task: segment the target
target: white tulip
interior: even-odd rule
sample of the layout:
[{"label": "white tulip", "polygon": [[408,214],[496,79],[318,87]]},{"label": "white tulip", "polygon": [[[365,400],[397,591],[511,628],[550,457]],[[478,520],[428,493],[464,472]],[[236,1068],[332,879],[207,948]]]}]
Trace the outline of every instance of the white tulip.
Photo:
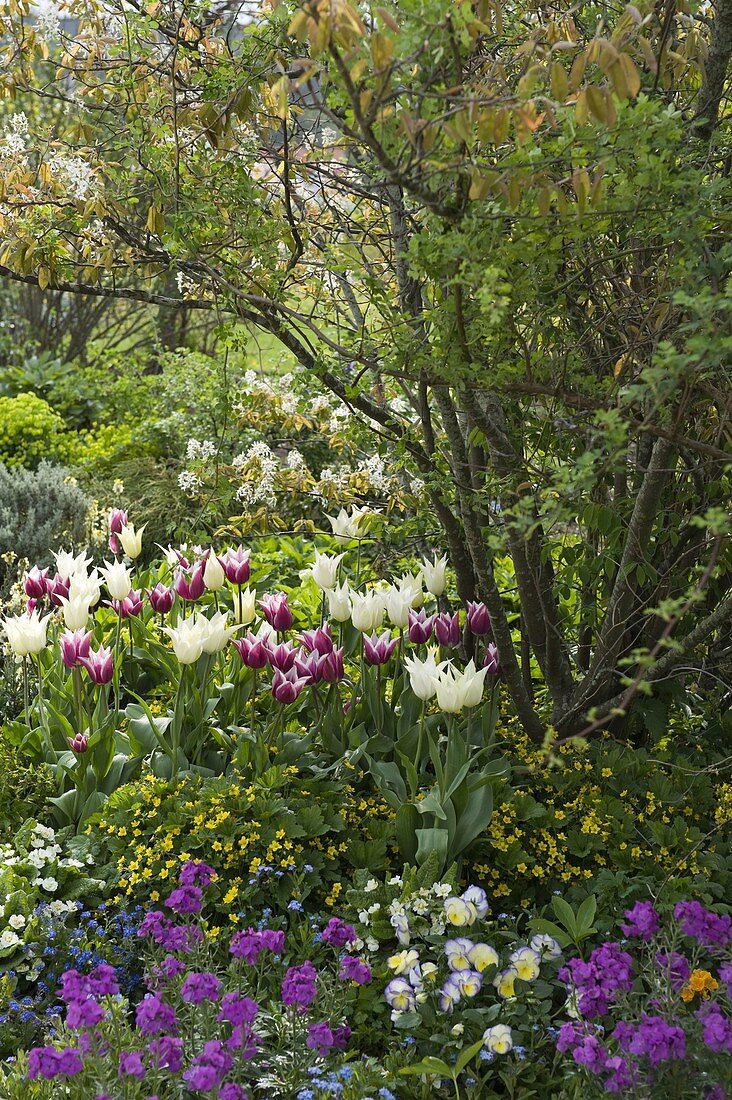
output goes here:
[{"label": "white tulip", "polygon": [[410,606],[415,609],[421,607],[424,601],[424,595],[422,585],[422,575],[420,571],[415,574],[406,573],[402,576],[397,578],[396,581],[399,591],[410,601]]},{"label": "white tulip", "polygon": [[[247,625],[253,622],[256,616],[256,591],[248,587],[244,589],[240,588],[234,595],[233,602],[234,621],[243,625]],[[241,616],[240,613],[240,599],[241,601]]]},{"label": "white tulip", "polygon": [[92,559],[87,559],[84,551],[75,556],[75,555],[62,549],[54,554],[58,576],[69,578],[77,574],[86,574],[90,565],[92,564]]},{"label": "white tulip", "polygon": [[351,509],[350,515],[343,507],[337,516],[325,516],[331,524],[333,535],[338,542],[345,542],[361,537],[361,527],[364,519],[367,515],[372,514],[372,510],[367,507],[358,508],[354,505]]},{"label": "white tulip", "polygon": [[433,563],[426,559],[423,560],[421,570],[425,585],[428,591],[436,597],[442,595],[446,587],[447,556],[438,559],[435,553]]},{"label": "white tulip", "polygon": [[30,654],[39,654],[47,645],[47,625],[51,615],[39,617],[38,611],[34,610],[30,615],[24,614],[18,616],[4,618],[3,624],[11,650],[17,656],[24,657]]},{"label": "white tulip", "polygon": [[89,608],[98,603],[101,595],[101,579],[98,572],[95,568],[89,575],[79,572],[71,575],[69,590],[69,600],[79,599],[85,602]]},{"label": "white tulip", "polygon": [[203,576],[204,584],[207,590],[212,591],[219,591],[223,586],[225,582],[225,572],[212,547],[209,550],[204,569]]},{"label": "white tulip", "polygon": [[81,595],[76,595],[68,598],[60,597],[62,606],[62,611],[64,622],[67,628],[73,631],[86,629],[89,616],[89,605],[87,600]]},{"label": "white tulip", "polygon": [[408,623],[408,614],[411,607],[411,597],[409,592],[405,592],[395,586],[391,586],[385,593],[384,600],[388,617],[393,626],[399,629],[404,629]]},{"label": "white tulip", "polygon": [[105,562],[101,569],[104,580],[110,594],[113,599],[122,600],[128,595],[132,587],[132,583],[130,570],[122,563],[115,560],[113,563]]},{"label": "white tulip", "polygon": [[132,523],[121,526],[118,537],[125,555],[129,558],[134,560],[140,555],[142,548],[142,535],[146,525],[144,525],[137,531]]},{"label": "white tulip", "polygon": [[438,675],[446,665],[446,661],[436,664],[434,654],[430,653],[424,662],[415,657],[406,657],[404,663],[409,675],[411,688],[414,694],[423,701],[427,701],[435,696],[437,689]]},{"label": "white tulip", "polygon": [[352,592],[350,598],[351,620],[355,628],[364,633],[371,633],[378,630],[381,626],[385,610],[382,594],[372,589],[364,594]]},{"label": "white tulip", "polygon": [[236,632],[240,629],[242,624],[235,624],[227,627],[228,613],[217,612],[209,619],[202,615],[199,618],[200,628],[204,635],[202,646],[203,652],[210,654],[222,651]]},{"label": "white tulip", "polygon": [[351,616],[350,597],[351,593],[348,583],[344,582],[341,586],[336,586],[326,593],[328,600],[330,618],[338,622],[346,622]]},{"label": "white tulip", "polygon": [[336,585],[336,581],[339,564],[343,557],[343,553],[332,556],[322,554],[315,550],[315,562],[304,572],[312,577],[316,585],[323,591],[334,589]]},{"label": "white tulip", "polygon": [[181,664],[186,665],[195,663],[202,654],[204,642],[207,636],[208,626],[208,620],[204,620],[204,626],[201,622],[201,617],[192,616],[181,621],[177,627],[164,627],[163,631],[170,636],[175,654]]},{"label": "white tulip", "polygon": [[485,679],[488,669],[484,667],[477,671],[473,660],[471,660],[462,674],[460,685],[463,696],[463,706],[467,708],[476,706],[481,702],[483,695]]},{"label": "white tulip", "polygon": [[436,692],[438,705],[444,713],[459,713],[464,704],[463,700],[462,677],[448,661],[445,668],[436,676]]}]

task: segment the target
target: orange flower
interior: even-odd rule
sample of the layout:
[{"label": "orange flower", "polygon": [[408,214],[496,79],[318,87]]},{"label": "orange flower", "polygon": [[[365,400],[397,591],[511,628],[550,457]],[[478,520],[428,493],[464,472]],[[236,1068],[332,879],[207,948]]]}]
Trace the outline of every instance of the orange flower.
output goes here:
[{"label": "orange flower", "polygon": [[687,983],[681,991],[680,996],[685,1003],[691,1001],[698,992],[704,999],[708,999],[712,992],[718,988],[718,983],[708,971],[696,969],[692,972]]}]

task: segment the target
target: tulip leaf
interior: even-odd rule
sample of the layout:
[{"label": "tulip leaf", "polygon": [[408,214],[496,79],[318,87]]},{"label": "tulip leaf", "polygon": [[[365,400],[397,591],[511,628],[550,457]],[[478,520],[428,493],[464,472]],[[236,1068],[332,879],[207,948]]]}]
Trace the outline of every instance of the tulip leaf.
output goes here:
[{"label": "tulip leaf", "polygon": [[444,867],[447,861],[447,856],[449,840],[449,834],[446,828],[423,828],[415,830],[417,841],[416,862],[421,865],[432,852],[436,852],[440,861],[440,870]]},{"label": "tulip leaf", "polygon": [[482,785],[476,787],[469,792],[467,799],[462,806],[456,806],[457,824],[450,848],[450,859],[456,859],[489,824],[493,809],[493,789],[489,782],[484,780]]},{"label": "tulip leaf", "polygon": [[403,1067],[398,1072],[402,1075],[429,1074],[443,1076],[451,1079],[453,1075],[453,1070],[447,1063],[436,1057],[428,1056],[418,1063]]},{"label": "tulip leaf", "polygon": [[477,1053],[483,1048],[484,1044],[482,1037],[460,1053],[456,1061],[454,1068],[454,1077],[457,1077]]}]

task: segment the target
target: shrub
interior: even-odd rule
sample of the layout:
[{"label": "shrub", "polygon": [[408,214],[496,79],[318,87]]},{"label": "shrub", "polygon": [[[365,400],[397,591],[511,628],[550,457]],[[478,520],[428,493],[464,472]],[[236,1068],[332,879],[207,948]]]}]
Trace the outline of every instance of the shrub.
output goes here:
[{"label": "shrub", "polygon": [[[85,494],[63,468],[43,460],[35,470],[0,465],[0,554],[12,552],[17,559],[25,559],[42,566],[51,560],[51,550],[70,542],[77,546],[84,544],[89,502]],[[2,580],[8,579],[6,569]]]},{"label": "shrub", "polygon": [[31,393],[23,393],[15,397],[0,397],[0,461],[10,466],[34,468],[45,459],[60,461],[68,459],[70,452],[70,441],[66,434],[66,426],[62,417],[44,400]]},{"label": "shrub", "polygon": [[51,771],[46,765],[32,762],[9,740],[0,728],[0,757],[2,764],[0,771],[0,842],[9,839],[22,825],[25,820],[32,817],[46,824],[50,816],[50,808],[47,799],[56,792],[56,783]]}]

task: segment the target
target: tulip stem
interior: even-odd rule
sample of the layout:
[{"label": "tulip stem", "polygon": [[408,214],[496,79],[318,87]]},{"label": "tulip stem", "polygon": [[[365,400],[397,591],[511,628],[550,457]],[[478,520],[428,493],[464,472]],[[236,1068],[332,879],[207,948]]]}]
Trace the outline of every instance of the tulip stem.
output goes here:
[{"label": "tulip stem", "polygon": [[84,713],[82,695],[81,671],[79,667],[72,669],[72,679],[76,720],[76,733],[83,735],[84,729],[83,721]]},{"label": "tulip stem", "polygon": [[119,659],[119,650],[121,630],[121,618],[118,613],[115,634],[115,662],[114,683],[115,705],[115,727],[117,723],[120,707],[120,690],[121,668],[121,662]]},{"label": "tulip stem", "polygon": [[25,654],[22,659],[22,671],[25,720],[26,724],[30,729],[29,700],[28,675],[27,664],[28,658]]},{"label": "tulip stem", "polygon": [[242,587],[240,583],[237,587],[238,601],[238,622],[241,623],[243,615],[242,590]]},{"label": "tulip stem", "polygon": [[421,762],[425,720],[426,708],[426,700],[422,700],[417,747],[414,763],[415,770],[417,775],[417,789],[412,791],[412,795],[415,796],[419,788],[419,780],[421,769]]},{"label": "tulip stem", "polygon": [[253,682],[251,692],[251,697],[250,704],[251,708],[250,727],[251,736],[254,736],[256,713],[256,705],[257,691],[258,671],[255,667],[253,670]]}]

